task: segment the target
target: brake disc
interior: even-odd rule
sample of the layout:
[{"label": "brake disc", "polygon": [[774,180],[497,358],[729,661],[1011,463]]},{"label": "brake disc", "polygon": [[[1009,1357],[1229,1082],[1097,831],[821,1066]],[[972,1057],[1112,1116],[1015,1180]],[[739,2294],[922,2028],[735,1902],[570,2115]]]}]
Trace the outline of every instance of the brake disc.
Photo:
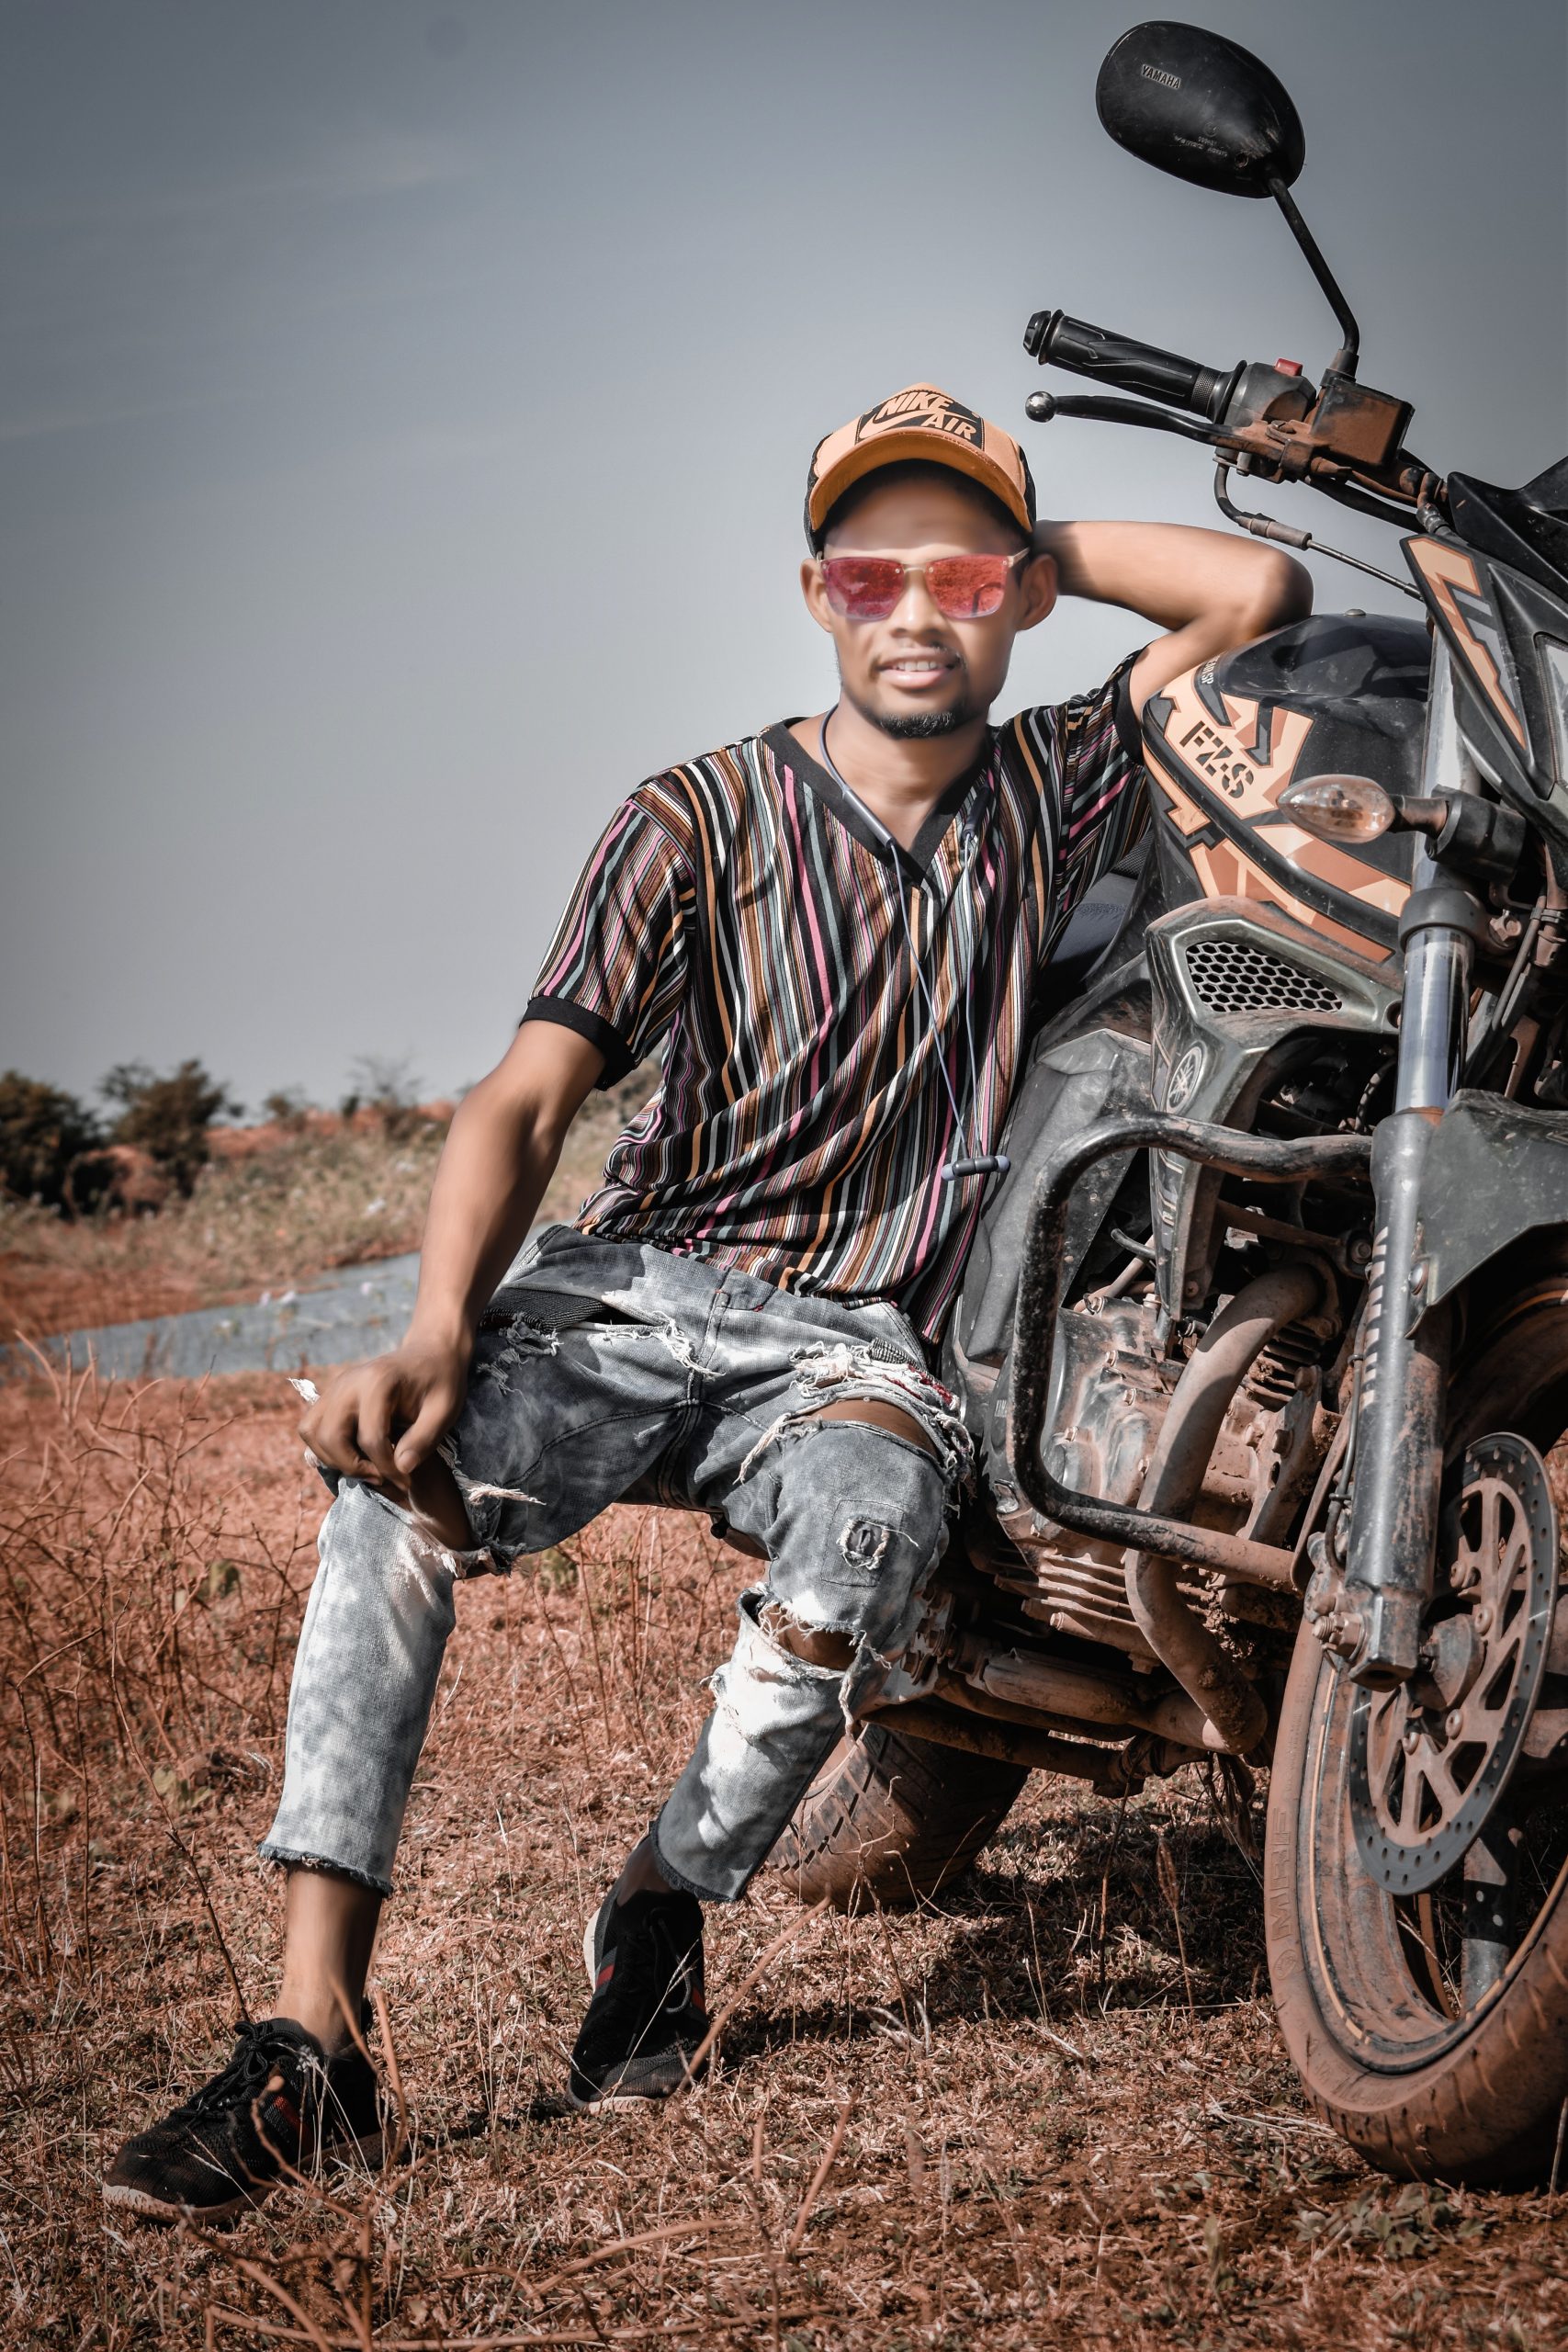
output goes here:
[{"label": "brake disc", "polygon": [[1393,1691],[1359,1693],[1349,1725],[1349,1802],[1357,1847],[1370,1876],[1396,1895],[1418,1895],[1458,1864],[1496,1806],[1517,1760],[1541,1681],[1558,1588],[1558,1525],[1542,1461],[1530,1443],[1510,1431],[1488,1435],[1466,1450],[1456,1491],[1441,1516],[1434,1601],[1416,1676]]}]

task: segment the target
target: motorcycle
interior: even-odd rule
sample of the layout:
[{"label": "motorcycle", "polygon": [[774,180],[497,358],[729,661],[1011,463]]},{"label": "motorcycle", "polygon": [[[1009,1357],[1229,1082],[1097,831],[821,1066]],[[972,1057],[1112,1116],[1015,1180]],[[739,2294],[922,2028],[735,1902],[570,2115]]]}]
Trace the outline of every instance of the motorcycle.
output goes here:
[{"label": "motorcycle", "polygon": [[1235,43],[1194,27],[1155,21],[1124,34],[1099,74],[1100,119],[1125,150],[1184,181],[1278,206],[1337,316],[1341,343],[1317,385],[1288,363],[1213,368],[1052,311],[1030,319],[1027,349],[1111,390],[1030,400],[1030,415],[1151,427],[1210,447],[1221,510],[1242,529],[1299,548],[1312,537],[1233,503],[1233,481],[1301,483],[1397,529],[1421,617],[1319,615],[1205,663],[1149,701],[1142,719],[1154,841],[1123,923],[1075,997],[1038,1031],[942,1358],[977,1448],[977,1487],[871,1722],[829,1759],[781,1854],[807,1898],[891,1904],[929,1895],[980,1851],[1034,1769],[1125,1792],[1201,1759],[1269,1767],[1263,1894],[1271,1986],[1285,2045],[1314,2110],[1385,2171],[1479,2183],[1525,2180],[1561,2160],[1568,2098],[1568,1601],[1560,1600],[1560,1537],[1568,1501],[1568,458],[1516,491],[1433,468],[1408,448],[1409,402],[1360,382],[1357,322],[1291,195],[1306,152],[1297,110],[1272,72]]}]

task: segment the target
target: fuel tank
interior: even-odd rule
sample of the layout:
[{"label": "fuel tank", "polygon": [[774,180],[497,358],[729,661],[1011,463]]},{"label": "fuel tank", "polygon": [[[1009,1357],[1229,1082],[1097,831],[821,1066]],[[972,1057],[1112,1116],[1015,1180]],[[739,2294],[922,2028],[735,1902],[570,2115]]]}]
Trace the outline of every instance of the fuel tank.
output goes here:
[{"label": "fuel tank", "polygon": [[1380,962],[1396,953],[1398,914],[1406,894],[1415,836],[1398,833],[1353,848],[1316,841],[1278,810],[1279,795],[1292,781],[1334,772],[1371,776],[1392,792],[1418,792],[1431,641],[1423,622],[1374,616],[1326,615],[1309,617],[1188,673],[1145,704],[1141,727],[1168,904],[1197,898],[1253,899],[1273,904],[1331,944]]}]

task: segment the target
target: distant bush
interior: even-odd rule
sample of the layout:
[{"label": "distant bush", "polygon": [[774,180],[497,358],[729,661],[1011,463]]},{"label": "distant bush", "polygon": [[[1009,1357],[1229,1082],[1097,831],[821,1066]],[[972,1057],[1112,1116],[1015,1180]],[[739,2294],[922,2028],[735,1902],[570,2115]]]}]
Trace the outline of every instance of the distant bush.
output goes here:
[{"label": "distant bush", "polygon": [[417,1110],[420,1082],[408,1058],[369,1054],[358,1057],[350,1069],[350,1088],[340,1102],[341,1115],[349,1120],[362,1111],[374,1112],[387,1134],[394,1139],[406,1138],[422,1125]]},{"label": "distant bush", "polygon": [[289,1135],[302,1134],[307,1129],[312,1106],[300,1088],[277,1089],[265,1096],[261,1106],[266,1119]]},{"label": "distant bush", "polygon": [[191,1196],[199,1170],[211,1159],[209,1126],[220,1114],[239,1114],[243,1107],[230,1098],[224,1083],[214,1080],[198,1059],[189,1058],[165,1078],[158,1076],[144,1063],[118,1064],[104,1079],[99,1091],[107,1100],[122,1107],[112,1129],[112,1140],[145,1151],[172,1179],[184,1197]]},{"label": "distant bush", "polygon": [[101,1125],[91,1110],[72,1094],[9,1069],[0,1075],[0,1187],[22,1200],[54,1208],[87,1208],[102,1193],[108,1181],[108,1165],[96,1155],[104,1139]]}]

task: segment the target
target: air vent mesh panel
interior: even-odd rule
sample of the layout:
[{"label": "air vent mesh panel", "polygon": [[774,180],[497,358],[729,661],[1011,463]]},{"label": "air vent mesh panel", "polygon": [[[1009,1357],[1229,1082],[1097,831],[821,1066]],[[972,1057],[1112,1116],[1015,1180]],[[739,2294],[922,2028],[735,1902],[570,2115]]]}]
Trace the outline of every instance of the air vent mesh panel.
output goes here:
[{"label": "air vent mesh panel", "polygon": [[1183,951],[1193,991],[1205,1007],[1220,1013],[1260,1011],[1338,1012],[1344,1007],[1341,996],[1325,982],[1295,967],[1280,957],[1249,941],[1210,937],[1188,944]]}]

